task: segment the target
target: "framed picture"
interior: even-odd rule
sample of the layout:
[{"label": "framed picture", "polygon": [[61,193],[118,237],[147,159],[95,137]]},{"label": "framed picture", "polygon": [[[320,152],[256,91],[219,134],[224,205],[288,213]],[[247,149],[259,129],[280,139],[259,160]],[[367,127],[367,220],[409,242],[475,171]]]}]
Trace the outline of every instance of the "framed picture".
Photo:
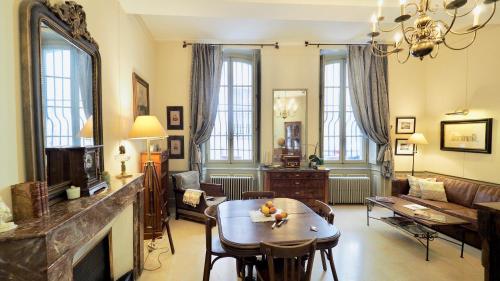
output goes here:
[{"label": "framed picture", "polygon": [[135,73],[133,73],[133,105],[134,121],[137,116],[146,115],[150,115],[149,98],[149,84],[143,79]]},{"label": "framed picture", "polygon": [[414,117],[397,117],[396,120],[396,134],[411,134],[415,133],[416,122],[416,118]]},{"label": "framed picture", "polygon": [[492,131],[493,119],[488,119],[472,120],[450,121],[441,121],[441,150],[448,151],[479,153],[491,154],[492,148]]},{"label": "framed picture", "polygon": [[184,136],[169,136],[168,139],[168,144],[170,159],[184,159]]},{"label": "framed picture", "polygon": [[183,107],[181,106],[167,106],[167,129],[170,130],[183,130]]},{"label": "framed picture", "polygon": [[408,156],[412,156],[414,152],[414,144],[409,144],[407,143],[408,139],[396,139],[395,147],[396,147],[395,155]]}]

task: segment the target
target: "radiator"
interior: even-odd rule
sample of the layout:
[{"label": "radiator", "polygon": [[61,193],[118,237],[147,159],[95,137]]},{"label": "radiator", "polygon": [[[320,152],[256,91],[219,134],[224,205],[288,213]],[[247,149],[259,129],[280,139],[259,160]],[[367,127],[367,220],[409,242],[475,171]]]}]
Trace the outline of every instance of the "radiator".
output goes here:
[{"label": "radiator", "polygon": [[255,190],[254,185],[254,177],[250,175],[210,175],[210,179],[212,183],[222,184],[222,186],[224,193],[228,198],[228,200],[241,200],[241,196],[243,192],[247,191],[251,191]]},{"label": "radiator", "polygon": [[329,177],[329,199],[331,203],[341,203],[354,204],[365,203],[365,198],[370,196],[371,190],[370,182],[370,178],[365,176],[359,176],[355,177],[351,176],[347,176],[341,177],[338,176],[334,177]]}]

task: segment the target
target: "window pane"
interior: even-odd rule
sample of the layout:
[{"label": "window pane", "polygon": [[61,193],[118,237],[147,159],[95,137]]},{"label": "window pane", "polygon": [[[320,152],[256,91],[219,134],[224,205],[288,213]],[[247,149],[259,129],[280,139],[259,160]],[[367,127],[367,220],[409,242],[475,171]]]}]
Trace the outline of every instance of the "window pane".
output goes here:
[{"label": "window pane", "polygon": [[228,116],[229,112],[228,87],[228,63],[224,62],[222,71],[221,82],[221,87],[219,93],[219,103],[214,127],[212,131],[211,136],[209,142],[209,160],[220,161],[229,160],[229,121]]},{"label": "window pane", "polygon": [[346,115],[345,124],[346,128],[345,153],[345,160],[357,160],[359,161],[364,160],[365,151],[364,153],[364,137],[355,120],[350,100],[349,89],[346,89]]},{"label": "window pane", "polygon": [[340,116],[340,88],[329,87],[325,87],[324,92],[324,105],[323,122],[324,126],[323,133],[323,151],[324,159],[328,161],[336,160],[340,160],[340,127],[341,123]]},{"label": "window pane", "polygon": [[233,131],[234,135],[233,142],[233,160],[238,161],[249,161],[253,159],[253,99],[252,76],[252,64],[241,62],[233,62],[233,123]]}]

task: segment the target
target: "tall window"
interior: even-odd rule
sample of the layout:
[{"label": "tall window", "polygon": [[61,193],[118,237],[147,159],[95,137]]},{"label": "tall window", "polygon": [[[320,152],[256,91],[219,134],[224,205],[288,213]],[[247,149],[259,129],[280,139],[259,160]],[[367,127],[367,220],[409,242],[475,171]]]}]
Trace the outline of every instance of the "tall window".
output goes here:
[{"label": "tall window", "polygon": [[229,163],[247,163],[254,162],[257,149],[256,130],[256,92],[254,64],[252,59],[253,55],[246,55],[239,52],[235,53],[225,54],[222,72],[221,83],[219,94],[219,102],[215,125],[208,144],[208,162]]},{"label": "tall window", "polygon": [[325,161],[330,162],[366,162],[366,147],[367,143],[365,138],[361,132],[355,121],[350,99],[349,90],[347,64],[345,59],[331,58],[324,57],[324,62],[323,77],[322,81],[323,99],[322,117],[323,121],[322,132],[322,150]]}]

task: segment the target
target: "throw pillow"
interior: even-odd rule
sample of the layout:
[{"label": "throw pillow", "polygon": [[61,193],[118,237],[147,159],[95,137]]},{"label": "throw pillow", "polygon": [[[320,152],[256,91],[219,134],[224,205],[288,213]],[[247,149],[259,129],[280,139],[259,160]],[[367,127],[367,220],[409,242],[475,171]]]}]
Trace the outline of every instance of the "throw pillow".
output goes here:
[{"label": "throw pillow", "polygon": [[443,182],[438,182],[424,181],[421,185],[422,200],[423,199],[425,199],[437,201],[448,202],[447,199],[445,190]]},{"label": "throw pillow", "polygon": [[420,178],[409,175],[407,175],[408,180],[410,187],[410,189],[408,195],[415,197],[421,197],[421,188],[420,186],[422,181],[429,181],[436,182],[436,178]]}]

